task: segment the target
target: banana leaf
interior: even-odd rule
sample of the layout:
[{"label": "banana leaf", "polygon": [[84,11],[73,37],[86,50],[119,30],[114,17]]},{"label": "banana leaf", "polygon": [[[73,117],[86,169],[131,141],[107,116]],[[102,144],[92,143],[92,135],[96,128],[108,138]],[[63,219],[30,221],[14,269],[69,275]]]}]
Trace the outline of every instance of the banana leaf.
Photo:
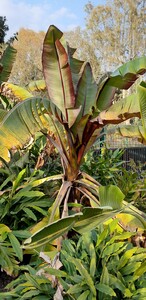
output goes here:
[{"label": "banana leaf", "polygon": [[75,98],[74,89],[72,81],[70,66],[69,66],[67,53],[65,49],[61,43],[60,40],[63,34],[60,30],[56,30],[56,27],[52,25],[49,28],[47,32],[44,40],[43,49],[42,60],[44,77],[46,82],[48,93],[51,100],[62,112],[66,121],[68,120],[67,112],[67,108],[73,108],[75,105]]},{"label": "banana leaf", "polygon": [[104,78],[104,85],[103,85],[98,98],[97,101],[97,111],[101,111],[105,110],[111,105],[116,88],[123,89],[128,89],[137,79],[139,75],[143,75],[146,71],[146,56],[142,56],[144,57],[138,57],[135,59],[126,63],[120,67],[112,73],[107,75],[107,79],[105,80]]},{"label": "banana leaf", "polygon": [[0,62],[1,66],[0,71],[0,85],[3,81],[4,82],[8,80],[11,73],[12,68],[15,61],[17,51],[16,50],[16,49],[9,45],[8,45],[1,57]]},{"label": "banana leaf", "polygon": [[143,127],[144,134],[143,135],[146,141],[146,82],[140,82],[142,83],[138,86],[137,91],[138,89],[138,93],[140,108],[141,116]]},{"label": "banana leaf", "polygon": [[33,97],[34,96],[25,89],[21,87],[7,82],[3,82],[1,86],[1,91],[2,95],[3,95],[9,98],[13,98],[14,97],[17,101],[21,102],[20,101],[26,100],[25,99]]}]

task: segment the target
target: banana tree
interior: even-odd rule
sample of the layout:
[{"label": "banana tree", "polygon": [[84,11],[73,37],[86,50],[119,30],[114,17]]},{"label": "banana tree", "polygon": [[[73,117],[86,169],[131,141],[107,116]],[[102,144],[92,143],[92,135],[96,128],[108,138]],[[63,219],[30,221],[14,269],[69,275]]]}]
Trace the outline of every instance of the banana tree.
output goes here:
[{"label": "banana tree", "polygon": [[[8,113],[1,112],[0,116],[1,120],[0,127],[0,157],[6,161],[9,161],[10,157],[9,149],[15,145],[17,147],[22,147],[37,131],[41,131],[47,138],[57,149],[61,157],[63,174],[58,177],[63,179],[61,187],[49,213],[46,223],[41,223],[39,228],[37,227],[38,233],[33,232],[34,240],[38,238],[43,240],[42,244],[46,242],[46,237],[50,236],[50,240],[55,238],[62,234],[69,229],[73,227],[80,232],[84,228],[90,224],[90,229],[96,226],[124,209],[129,211],[126,202],[121,201],[121,195],[118,199],[116,195],[120,193],[117,187],[113,192],[113,199],[108,201],[108,206],[102,204],[102,198],[99,194],[100,186],[96,181],[87,174],[80,171],[80,167],[82,163],[84,156],[99,136],[104,126],[108,124],[118,124],[134,116],[144,119],[146,107],[145,89],[142,82],[143,91],[140,93],[135,93],[114,104],[114,96],[117,89],[129,89],[140,75],[145,74],[146,68],[146,57],[137,58],[129,62],[118,68],[115,72],[106,74],[96,83],[93,77],[90,64],[74,58],[75,49],[71,48],[65,41],[62,32],[51,24],[46,34],[43,45],[42,58],[42,65],[45,83],[41,81],[42,87],[47,89],[48,94],[48,98],[32,97],[31,93],[29,98],[18,104]],[[7,86],[14,94],[21,95],[22,90],[20,91],[18,87],[7,83]],[[83,209],[81,209],[83,198],[87,198],[91,207]],[[61,219],[56,224],[56,217],[60,208]],[[133,208],[131,208],[133,214],[140,214]],[[69,211],[70,206],[75,206],[75,210]],[[50,136],[49,132],[52,132],[54,137]],[[50,180],[58,178],[54,176]],[[145,125],[143,130],[146,132]]]},{"label": "banana tree", "polygon": [[[3,107],[7,107],[9,104],[8,100],[7,99],[2,93],[2,84],[7,82],[11,73],[11,71],[13,67],[15,60],[17,52],[15,48],[14,48],[10,45],[9,44],[3,52],[0,58],[0,99],[2,103],[0,105],[3,109]],[[13,94],[12,95],[13,97]]]}]

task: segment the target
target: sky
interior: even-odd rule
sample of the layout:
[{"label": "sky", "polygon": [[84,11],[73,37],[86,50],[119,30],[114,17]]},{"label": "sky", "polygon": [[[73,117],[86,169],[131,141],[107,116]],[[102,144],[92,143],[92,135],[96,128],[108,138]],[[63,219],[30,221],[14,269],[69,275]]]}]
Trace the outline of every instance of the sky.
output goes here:
[{"label": "sky", "polygon": [[[9,31],[7,35],[6,39],[13,35],[13,33],[18,32],[21,27],[31,29],[35,31],[40,31],[42,30],[46,32],[50,24],[52,24],[58,27],[62,31],[66,31],[71,30],[78,26],[84,28],[85,24],[85,20],[86,14],[84,10],[85,6],[88,2],[88,0],[0,0],[0,16],[6,16],[7,22],[8,27],[9,25]],[[91,2],[95,5],[101,5],[105,0],[92,0]]]}]

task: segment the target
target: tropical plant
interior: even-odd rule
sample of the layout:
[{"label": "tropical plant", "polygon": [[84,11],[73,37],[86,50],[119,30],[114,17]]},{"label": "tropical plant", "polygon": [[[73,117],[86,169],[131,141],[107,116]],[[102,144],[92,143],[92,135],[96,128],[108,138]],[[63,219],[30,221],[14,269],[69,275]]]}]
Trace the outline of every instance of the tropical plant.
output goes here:
[{"label": "tropical plant", "polygon": [[50,207],[54,199],[53,194],[55,194],[57,187],[59,190],[59,185],[55,184],[52,186],[50,181],[47,189],[44,185],[51,177],[47,177],[40,179],[40,177],[43,177],[44,172],[35,170],[31,174],[28,169],[29,168],[24,168],[17,174],[10,172],[10,174],[5,171],[4,169],[0,169],[0,173],[6,172],[6,178],[0,186],[0,221],[9,226],[15,230],[23,230],[29,227],[41,219],[42,217],[47,216],[49,207]]},{"label": "tropical plant", "polygon": [[58,278],[63,287],[65,297],[62,299],[138,299],[144,297],[146,292],[144,283],[146,274],[145,270],[146,249],[140,248],[138,244],[134,246],[131,242],[134,236],[134,232],[129,232],[119,231],[117,225],[118,220],[114,220],[106,226],[102,226],[97,230],[85,233],[76,241],[68,240],[63,240],[60,258],[63,265],[62,271],[66,272],[66,276],[60,279]]},{"label": "tropical plant", "polygon": [[[47,226],[37,227],[38,232],[33,234],[32,239],[36,246],[36,239],[40,239],[43,244],[47,242],[47,237],[49,234],[51,240],[63,234],[74,226],[76,228],[83,226],[85,231],[85,224],[95,227],[100,223],[111,217],[126,206],[125,201],[122,208],[121,199],[108,207],[106,203],[100,207],[101,203],[99,200],[99,184],[91,177],[80,170],[84,156],[100,135],[101,131],[106,124],[118,124],[133,116],[141,117],[143,121],[143,131],[140,131],[141,137],[145,138],[146,133],[145,118],[145,96],[146,90],[143,82],[140,84],[136,93],[129,96],[114,104],[114,96],[117,88],[122,89],[128,89],[140,75],[145,73],[146,67],[146,57],[137,58],[118,68],[115,72],[105,75],[96,83],[93,77],[91,68],[89,63],[85,63],[74,58],[73,56],[75,49],[70,48],[65,42],[62,32],[51,24],[46,34],[43,45],[42,64],[46,87],[49,98],[31,97],[18,104],[8,113],[1,114],[0,135],[0,156],[7,161],[9,160],[9,150],[12,146],[21,147],[37,131],[41,131],[47,138],[57,149],[61,157],[63,174],[58,176],[53,176],[54,180],[62,178],[62,184],[57,196],[50,210],[50,215]],[[15,93],[21,95],[23,99],[26,98],[26,94],[16,86],[7,83],[6,87]],[[81,206],[83,197],[87,197],[92,208],[87,208],[83,211]],[[62,218],[55,222],[56,216]],[[48,133],[53,132],[53,137]],[[114,195],[112,199],[117,199]]]},{"label": "tropical plant", "polygon": [[8,292],[1,294],[5,299],[9,299],[8,296],[13,295],[19,299],[49,299],[51,293],[52,299],[67,300],[73,299],[76,300],[80,299],[87,300],[100,299],[104,300],[109,299],[133,299],[142,300],[146,295],[146,287],[145,283],[146,275],[145,265],[146,253],[146,248],[143,248],[145,243],[143,234],[139,235],[135,232],[126,232],[119,227],[118,222],[118,218],[103,225],[99,226],[99,228],[75,237],[75,239],[64,239],[62,243],[62,248],[60,253],[55,252],[41,252],[40,255],[41,260],[35,270],[29,266],[21,267],[23,274],[7,286]]}]

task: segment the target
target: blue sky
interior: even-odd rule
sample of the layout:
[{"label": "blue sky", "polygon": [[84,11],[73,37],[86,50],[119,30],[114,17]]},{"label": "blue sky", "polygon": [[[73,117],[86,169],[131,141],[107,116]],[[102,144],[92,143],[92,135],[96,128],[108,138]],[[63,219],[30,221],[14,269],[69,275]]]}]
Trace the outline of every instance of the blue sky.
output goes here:
[{"label": "blue sky", "polygon": [[[85,17],[86,15],[84,11],[85,4],[87,4],[89,0],[0,0],[0,16],[6,16],[7,20],[7,24],[9,25],[9,32],[7,37],[11,36],[15,32],[19,31],[22,27],[31,29],[35,31],[39,31],[41,30],[46,31],[51,23],[52,24],[56,25],[60,30],[65,31],[73,29],[78,26],[84,27],[85,23]],[[95,5],[99,5],[106,1],[104,0],[94,0],[90,1]]]}]

